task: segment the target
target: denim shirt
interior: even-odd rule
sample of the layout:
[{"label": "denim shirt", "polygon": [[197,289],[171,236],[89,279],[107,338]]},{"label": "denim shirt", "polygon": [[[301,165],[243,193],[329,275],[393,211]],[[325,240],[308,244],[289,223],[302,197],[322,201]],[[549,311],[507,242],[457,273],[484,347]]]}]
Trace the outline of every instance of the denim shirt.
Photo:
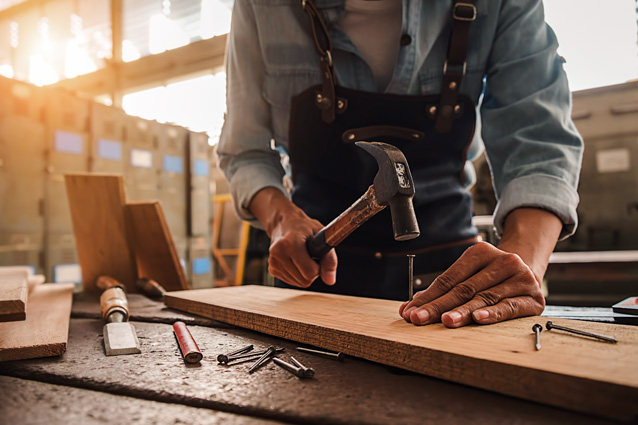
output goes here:
[{"label": "denim shirt", "polygon": [[[476,157],[484,145],[492,174],[494,187],[498,202],[494,215],[495,230],[501,235],[507,214],[516,208],[529,207],[545,209],[555,214],[563,222],[562,239],[573,233],[577,222],[576,208],[578,203],[577,185],[584,144],[571,119],[571,97],[554,33],[544,21],[542,2],[538,0],[477,0],[477,17],[470,28],[466,73],[459,90],[474,102],[478,113],[477,139],[472,144],[468,158]],[[291,98],[305,89],[320,82],[319,58],[311,34],[309,20],[299,0],[236,0],[227,49],[227,114],[217,150],[220,165],[230,183],[230,189],[239,215],[246,220],[255,220],[247,207],[257,191],[270,186],[279,188],[286,194],[282,179],[285,174],[278,151],[287,147]],[[440,93],[452,22],[452,0],[403,0],[403,34],[410,36],[410,43],[401,47],[393,77],[385,93],[421,95]],[[344,12],[344,0],[313,0],[325,20],[333,41],[333,55],[337,84],[359,90],[376,91],[376,84],[371,70],[347,35],[340,29],[338,23]]]}]

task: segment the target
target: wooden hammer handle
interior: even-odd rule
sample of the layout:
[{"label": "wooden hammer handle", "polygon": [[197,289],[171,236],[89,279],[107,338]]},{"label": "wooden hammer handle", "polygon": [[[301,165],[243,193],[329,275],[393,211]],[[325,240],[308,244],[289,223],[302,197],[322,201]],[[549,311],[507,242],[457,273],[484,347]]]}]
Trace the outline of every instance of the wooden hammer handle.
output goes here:
[{"label": "wooden hammer handle", "polygon": [[314,236],[307,241],[307,248],[310,256],[317,261],[333,248],[343,241],[349,235],[367,220],[385,208],[385,205],[381,205],[377,202],[376,193],[373,184],[357,201]]}]

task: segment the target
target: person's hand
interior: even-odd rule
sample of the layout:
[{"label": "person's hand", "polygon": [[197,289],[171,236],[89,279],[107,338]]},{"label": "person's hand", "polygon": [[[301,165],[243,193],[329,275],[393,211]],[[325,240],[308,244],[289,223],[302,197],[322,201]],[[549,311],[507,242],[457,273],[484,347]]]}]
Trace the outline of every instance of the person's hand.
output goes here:
[{"label": "person's hand", "polygon": [[461,257],[426,289],[415,294],[414,299],[401,305],[399,313],[405,320],[416,325],[424,325],[441,321],[446,327],[460,327],[471,323],[488,324],[523,316],[538,315],[544,310],[545,302],[540,288],[540,284],[531,270],[518,255],[503,251],[487,243],[481,242],[467,249]]},{"label": "person's hand", "polygon": [[337,257],[335,250],[331,250],[321,258],[319,265],[309,256],[306,246],[306,241],[313,236],[323,228],[321,223],[308,217],[302,213],[286,217],[275,226],[270,235],[271,241],[269,253],[269,273],[291,285],[308,288],[319,275],[326,284],[333,285],[336,279]]},{"label": "person's hand", "polygon": [[258,192],[250,204],[250,209],[264,227],[271,240],[269,255],[269,274],[293,286],[306,287],[310,286],[319,275],[325,284],[334,285],[336,278],[337,256],[334,249],[330,250],[317,264],[310,256],[306,247],[306,241],[320,231],[323,227],[319,221],[309,218],[301,209],[296,206],[278,189],[272,187],[268,187]]},{"label": "person's hand", "polygon": [[506,218],[503,235],[498,248],[486,243],[479,243],[467,249],[461,257],[432,283],[427,289],[416,294],[412,302],[400,305],[399,313],[405,320],[416,325],[423,325],[441,321],[446,327],[459,327],[472,323],[489,324],[524,316],[539,315],[544,311],[545,302],[541,289],[541,283],[554,247],[562,230],[562,222],[552,213],[544,210],[531,208],[520,208],[511,212]]}]

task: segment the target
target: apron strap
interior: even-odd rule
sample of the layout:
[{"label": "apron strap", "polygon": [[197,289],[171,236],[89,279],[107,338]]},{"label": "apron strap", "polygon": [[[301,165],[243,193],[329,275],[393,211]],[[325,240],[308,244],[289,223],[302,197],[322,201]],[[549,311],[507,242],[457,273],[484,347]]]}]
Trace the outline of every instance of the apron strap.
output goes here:
[{"label": "apron strap", "polygon": [[335,93],[335,87],[336,83],[332,58],[332,41],[330,37],[324,21],[313,3],[309,0],[301,0],[302,7],[308,15],[311,25],[315,46],[321,58],[321,68],[322,88],[321,92],[316,95],[315,102],[317,106],[322,112],[322,120],[327,123],[333,122],[335,118],[335,108],[336,104]]},{"label": "apron strap", "polygon": [[448,56],[444,65],[444,74],[441,92],[441,99],[436,116],[436,120],[435,129],[441,133],[445,133],[450,131],[454,117],[460,113],[460,107],[457,103],[462,79],[466,72],[466,60],[470,23],[476,19],[477,12],[472,0],[454,0],[454,4],[452,9],[453,21],[452,32],[449,47]]}]

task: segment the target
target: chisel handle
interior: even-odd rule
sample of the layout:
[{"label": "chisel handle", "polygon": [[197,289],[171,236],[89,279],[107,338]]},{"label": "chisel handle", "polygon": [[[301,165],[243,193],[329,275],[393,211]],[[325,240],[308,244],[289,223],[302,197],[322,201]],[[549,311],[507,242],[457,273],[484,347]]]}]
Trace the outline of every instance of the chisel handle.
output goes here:
[{"label": "chisel handle", "polygon": [[114,287],[118,287],[125,288],[124,284],[111,277],[104,275],[100,276],[99,276],[96,282],[96,286],[100,289],[104,291],[110,288]]},{"label": "chisel handle", "polygon": [[123,289],[118,286],[114,286],[105,290],[100,297],[100,306],[103,319],[108,322],[109,315],[115,312],[119,312],[123,314],[124,318],[124,321],[128,321],[129,315],[129,309],[126,295]]},{"label": "chisel handle", "polygon": [[136,282],[135,286],[141,292],[149,297],[154,298],[161,298],[165,295],[166,291],[159,283],[154,280],[147,278],[139,278]]}]

